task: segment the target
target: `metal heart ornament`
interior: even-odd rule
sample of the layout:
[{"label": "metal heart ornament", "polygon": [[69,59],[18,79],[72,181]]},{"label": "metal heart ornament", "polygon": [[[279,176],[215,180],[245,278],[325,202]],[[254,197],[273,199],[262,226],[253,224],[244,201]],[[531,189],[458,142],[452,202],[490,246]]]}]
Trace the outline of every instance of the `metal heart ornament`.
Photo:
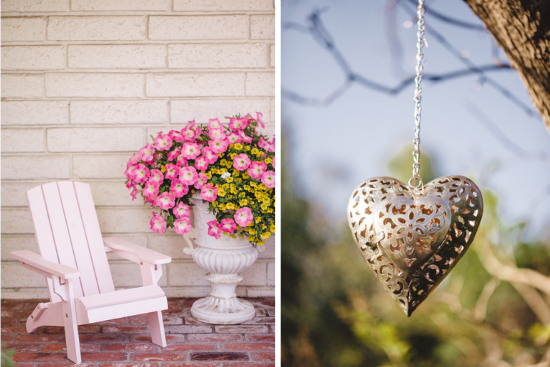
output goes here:
[{"label": "metal heart ornament", "polygon": [[483,212],[483,202],[480,190],[471,180],[462,176],[448,176],[434,180],[420,189],[409,186],[396,179],[388,177],[378,177],[365,181],[354,190],[348,205],[348,221],[355,241],[364,259],[378,280],[398,303],[408,317],[441,282],[462,257],[471,244],[479,226]]}]

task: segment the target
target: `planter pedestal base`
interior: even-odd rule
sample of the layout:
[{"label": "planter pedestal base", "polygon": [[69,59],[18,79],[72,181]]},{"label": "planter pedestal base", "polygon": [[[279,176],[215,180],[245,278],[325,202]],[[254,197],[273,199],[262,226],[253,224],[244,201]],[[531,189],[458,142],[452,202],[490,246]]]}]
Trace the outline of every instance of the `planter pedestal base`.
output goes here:
[{"label": "planter pedestal base", "polygon": [[200,321],[212,324],[239,324],[251,320],[255,315],[255,309],[251,303],[236,297],[235,289],[237,285],[243,278],[237,274],[217,274],[209,273],[204,276],[211,283],[212,291],[210,296],[197,300],[193,305],[191,309],[191,313],[194,318]]}]

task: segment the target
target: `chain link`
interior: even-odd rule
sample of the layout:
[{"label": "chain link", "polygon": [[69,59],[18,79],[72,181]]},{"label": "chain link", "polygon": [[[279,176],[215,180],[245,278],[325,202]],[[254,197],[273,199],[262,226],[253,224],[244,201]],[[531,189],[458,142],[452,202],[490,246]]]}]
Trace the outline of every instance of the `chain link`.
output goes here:
[{"label": "chain link", "polygon": [[415,89],[414,97],[415,109],[414,117],[415,121],[414,137],[413,166],[413,175],[409,182],[409,186],[413,186],[417,188],[421,187],[423,190],[423,182],[419,173],[420,167],[420,135],[421,113],[421,91],[422,93],[421,83],[423,75],[423,54],[422,50],[425,43],[424,11],[424,0],[419,0],[417,12],[418,20],[417,24],[418,28],[417,33],[417,53],[416,58],[417,62],[416,66]]}]

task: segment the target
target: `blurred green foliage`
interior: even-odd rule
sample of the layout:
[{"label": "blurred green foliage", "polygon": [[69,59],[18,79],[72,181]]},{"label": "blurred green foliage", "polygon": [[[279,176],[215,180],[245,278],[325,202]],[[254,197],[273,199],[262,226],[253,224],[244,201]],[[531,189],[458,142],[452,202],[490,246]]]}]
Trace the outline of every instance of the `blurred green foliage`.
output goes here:
[{"label": "blurred green foliage", "polygon": [[1,359],[1,363],[0,365],[3,367],[14,367],[15,365],[11,357],[15,354],[15,350],[11,349],[6,351],[4,343],[2,343]]},{"label": "blurred green foliage", "polygon": [[[522,277],[527,268],[538,274],[547,291],[550,287],[550,258],[549,242],[522,243],[518,241],[525,226],[521,224],[505,227],[498,217],[498,198],[493,192],[484,191],[485,212],[481,227],[470,249],[453,271],[409,319],[377,282],[359,254],[344,217],[340,226],[328,225],[316,203],[310,203],[296,196],[287,170],[283,170],[281,251],[282,281],[282,366],[413,366],[424,367],[449,366],[546,366],[550,360],[550,295],[528,282],[509,282]],[[389,168],[396,177],[405,180],[410,174],[409,155],[398,154],[401,158],[393,158]],[[435,176],[427,155],[423,155],[423,177],[427,182]],[[326,237],[327,229],[337,232]]]}]

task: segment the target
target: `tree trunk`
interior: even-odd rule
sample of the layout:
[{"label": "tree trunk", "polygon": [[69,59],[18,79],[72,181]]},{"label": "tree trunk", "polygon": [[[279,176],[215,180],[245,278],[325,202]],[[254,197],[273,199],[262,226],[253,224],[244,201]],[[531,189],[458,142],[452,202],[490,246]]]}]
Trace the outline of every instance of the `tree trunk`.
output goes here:
[{"label": "tree trunk", "polygon": [[512,65],[517,71],[525,84],[534,105],[540,113],[548,131],[550,132],[550,0],[463,0],[468,4],[475,14],[481,18],[489,32],[493,35],[498,45],[504,50]]}]

